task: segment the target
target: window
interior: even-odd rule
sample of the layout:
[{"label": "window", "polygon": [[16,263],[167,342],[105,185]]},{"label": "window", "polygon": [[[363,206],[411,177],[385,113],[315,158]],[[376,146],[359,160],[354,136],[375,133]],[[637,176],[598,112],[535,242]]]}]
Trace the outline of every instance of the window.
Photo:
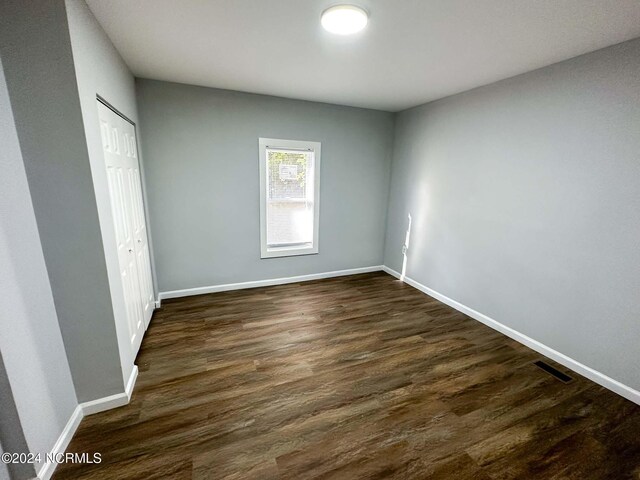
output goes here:
[{"label": "window", "polygon": [[261,195],[260,199],[261,243],[261,257],[265,258],[313,254],[318,253],[318,238],[320,143],[315,142],[259,138]]}]

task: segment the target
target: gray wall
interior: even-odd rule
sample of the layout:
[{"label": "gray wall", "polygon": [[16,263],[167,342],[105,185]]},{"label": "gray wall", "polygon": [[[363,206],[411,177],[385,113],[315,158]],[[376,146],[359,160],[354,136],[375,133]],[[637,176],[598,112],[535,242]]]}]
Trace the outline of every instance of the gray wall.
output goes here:
[{"label": "gray wall", "polygon": [[[0,66],[0,173],[0,274],[0,433],[0,442],[8,452],[49,452],[60,434],[77,404],[75,392],[59,327],[26,175],[1,63]],[[15,478],[30,478],[34,476],[33,467],[29,470],[11,465]]]},{"label": "gray wall", "polygon": [[[10,476],[9,470],[7,465],[8,464],[0,463],[0,480],[10,480]],[[4,453],[4,449],[0,443],[0,454]]]},{"label": "gray wall", "polygon": [[[24,432],[16,406],[11,386],[3,360],[1,352],[0,353],[0,454],[5,452],[12,453],[29,453],[30,450],[27,444]],[[10,463],[0,462],[0,480],[17,480],[30,479],[36,476],[35,465],[28,463]]]},{"label": "gray wall", "polygon": [[400,271],[407,213],[413,217],[407,276],[635,389],[640,389],[640,320],[640,248],[640,40],[635,40],[566,61],[514,78],[403,112],[397,118],[384,264]]},{"label": "gray wall", "polygon": [[83,125],[64,2],[60,0],[36,0],[30,1],[8,0],[0,3],[0,49],[9,93],[44,255],[62,335],[78,399],[82,402],[122,392],[124,387],[103,247],[89,159]]},{"label": "gray wall", "polygon": [[104,251],[104,256],[109,278],[112,306],[115,318],[123,380],[125,385],[131,374],[135,359],[130,345],[128,324],[115,238],[114,225],[110,201],[98,115],[96,95],[99,95],[131,120],[138,123],[134,78],[104,32],[83,0],[65,0],[66,8],[79,96],[89,157]]},{"label": "gray wall", "polygon": [[[147,165],[147,183],[159,287],[161,291],[308,274],[382,264],[382,259],[394,115],[384,112],[285,99],[147,80],[137,80],[138,100],[142,132],[141,142]],[[322,141],[319,255],[260,260],[258,137]]]}]

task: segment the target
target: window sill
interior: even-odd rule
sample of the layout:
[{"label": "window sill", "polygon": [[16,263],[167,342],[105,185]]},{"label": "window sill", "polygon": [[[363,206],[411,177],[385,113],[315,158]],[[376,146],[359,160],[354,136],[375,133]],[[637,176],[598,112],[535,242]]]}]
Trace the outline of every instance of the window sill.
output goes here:
[{"label": "window sill", "polygon": [[261,259],[270,258],[307,255],[318,254],[318,248],[313,246],[288,246],[284,247],[271,247],[263,248],[261,252]]}]

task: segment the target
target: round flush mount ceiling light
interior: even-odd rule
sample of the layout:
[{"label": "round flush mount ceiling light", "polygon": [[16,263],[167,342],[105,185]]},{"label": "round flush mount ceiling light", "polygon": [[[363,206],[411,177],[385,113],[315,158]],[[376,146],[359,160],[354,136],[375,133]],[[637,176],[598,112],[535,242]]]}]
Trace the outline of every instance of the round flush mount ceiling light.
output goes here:
[{"label": "round flush mount ceiling light", "polygon": [[331,33],[341,35],[348,35],[356,33],[362,30],[367,25],[368,17],[366,11],[359,7],[352,5],[336,5],[325,10],[321,16],[321,23],[324,29]]}]

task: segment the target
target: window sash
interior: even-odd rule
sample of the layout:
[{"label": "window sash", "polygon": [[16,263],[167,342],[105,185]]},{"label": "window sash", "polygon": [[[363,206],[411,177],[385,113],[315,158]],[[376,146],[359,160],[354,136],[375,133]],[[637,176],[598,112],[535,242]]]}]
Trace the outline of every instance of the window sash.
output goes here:
[{"label": "window sash", "polygon": [[[320,142],[309,142],[259,138],[260,156],[260,185],[261,189],[260,204],[261,236],[261,258],[266,258],[299,255],[314,254],[318,253],[319,195]],[[303,153],[308,154],[305,170],[305,184],[304,197],[294,197],[272,198],[270,182],[273,174],[269,167],[269,156],[270,152],[279,153]],[[270,222],[269,207],[275,203],[304,203],[311,216],[311,239],[303,238],[304,241],[273,241],[269,234]]]}]

